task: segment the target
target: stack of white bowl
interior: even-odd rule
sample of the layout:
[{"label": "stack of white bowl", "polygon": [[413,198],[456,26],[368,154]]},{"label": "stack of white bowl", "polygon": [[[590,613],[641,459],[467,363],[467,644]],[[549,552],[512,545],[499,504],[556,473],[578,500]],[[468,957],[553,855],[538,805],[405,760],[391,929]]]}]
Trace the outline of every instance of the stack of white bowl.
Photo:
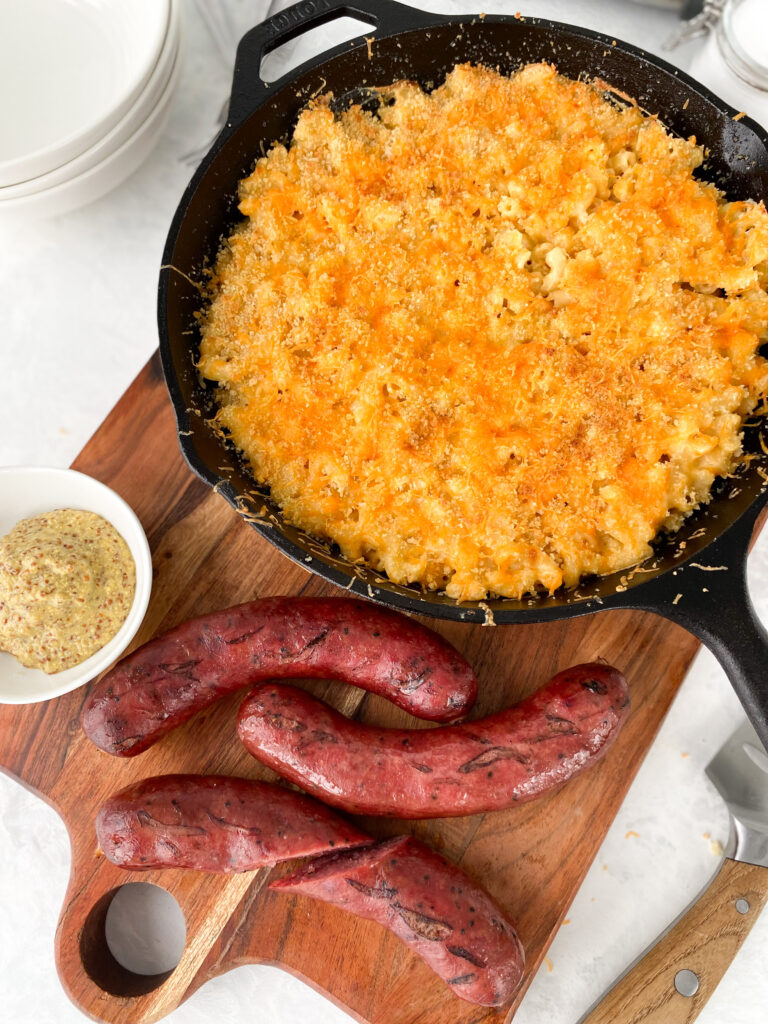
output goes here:
[{"label": "stack of white bowl", "polygon": [[3,27],[0,33],[0,89],[4,98],[0,108],[0,220],[59,215],[99,198],[129,176],[147,156],[162,131],[179,74],[180,0],[0,0]]}]

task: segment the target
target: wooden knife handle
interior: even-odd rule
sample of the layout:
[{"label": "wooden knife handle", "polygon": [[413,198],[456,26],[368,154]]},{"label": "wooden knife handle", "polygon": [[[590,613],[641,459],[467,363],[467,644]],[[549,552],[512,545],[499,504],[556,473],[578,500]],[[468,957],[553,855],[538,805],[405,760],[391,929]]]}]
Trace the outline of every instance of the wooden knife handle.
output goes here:
[{"label": "wooden knife handle", "polygon": [[728,968],[768,899],[768,868],[726,859],[712,883],[674,925],[616,985],[579,1024],[689,1024],[696,1019]]}]

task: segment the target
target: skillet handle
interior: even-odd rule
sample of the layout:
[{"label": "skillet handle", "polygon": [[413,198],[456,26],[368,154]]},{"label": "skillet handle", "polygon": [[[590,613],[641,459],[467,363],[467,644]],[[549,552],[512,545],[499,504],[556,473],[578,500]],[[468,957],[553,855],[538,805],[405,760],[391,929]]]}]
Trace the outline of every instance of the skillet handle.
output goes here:
[{"label": "skillet handle", "polygon": [[768,505],[759,500],[733,527],[702,551],[702,557],[686,563],[675,575],[665,573],[664,591],[653,607],[647,607],[682,626],[703,642],[719,661],[744,707],[746,713],[764,745],[768,750],[768,632],[758,616],[749,593],[747,578],[747,554],[768,514]]},{"label": "skillet handle", "polygon": [[262,59],[279,46],[296,38],[310,29],[330,22],[344,16],[356,18],[375,25],[375,31],[381,35],[390,35],[428,25],[437,25],[444,19],[439,16],[389,0],[301,0],[253,28],[241,40],[237,49],[231,98],[228,114],[228,126],[235,126],[268,98],[282,82],[266,83],[259,77]]}]

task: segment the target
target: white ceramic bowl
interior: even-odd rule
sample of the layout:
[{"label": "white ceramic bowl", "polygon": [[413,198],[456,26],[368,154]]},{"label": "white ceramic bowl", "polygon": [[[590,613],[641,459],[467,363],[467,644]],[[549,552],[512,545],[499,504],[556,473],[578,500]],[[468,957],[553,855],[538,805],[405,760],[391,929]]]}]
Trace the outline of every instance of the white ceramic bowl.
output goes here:
[{"label": "white ceramic bowl", "polygon": [[0,222],[13,225],[26,223],[31,218],[52,217],[67,213],[101,197],[119,185],[136,170],[147,157],[158,140],[165,124],[180,72],[181,57],[178,51],[170,76],[154,108],[133,134],[114,150],[97,163],[81,173],[49,188],[5,200],[0,199]]},{"label": "white ceramic bowl", "polygon": [[128,504],[112,490],[93,478],[72,470],[36,467],[0,467],[0,536],[4,535],[21,519],[56,509],[69,508],[93,511],[111,522],[128,544],[136,566],[136,590],[133,603],[126,619],[117,634],[102,648],[78,666],[52,674],[24,667],[8,653],[0,651],[0,703],[15,704],[33,703],[62,695],[92,680],[122,653],[135,635],[144,617],[150,596],[152,580],[152,562],[147,540],[139,520]]},{"label": "white ceramic bowl", "polygon": [[86,150],[118,122],[140,93],[158,59],[168,27],[170,0],[0,0],[0,86],[4,100],[0,107],[0,187],[42,175]]},{"label": "white ceramic bowl", "polygon": [[168,28],[158,59],[145,85],[130,107],[113,127],[90,147],[71,160],[42,175],[12,185],[0,186],[0,204],[10,200],[42,192],[76,178],[105,159],[133,136],[141,127],[164,96],[167,85],[176,64],[180,39],[180,0],[170,0]]}]

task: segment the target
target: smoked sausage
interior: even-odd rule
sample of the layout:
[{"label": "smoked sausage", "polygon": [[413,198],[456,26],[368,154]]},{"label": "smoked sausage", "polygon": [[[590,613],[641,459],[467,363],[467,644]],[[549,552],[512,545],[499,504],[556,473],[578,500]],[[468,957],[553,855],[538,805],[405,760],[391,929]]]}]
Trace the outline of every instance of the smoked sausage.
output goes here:
[{"label": "smoked sausage", "polygon": [[144,779],[113,795],[100,809],[95,823],[98,842],[107,859],[120,867],[136,870],[173,867],[221,873],[245,872],[294,858],[373,843],[373,839],[315,800],[273,784],[237,777],[171,774]]},{"label": "smoked sausage", "polygon": [[416,716],[438,722],[452,721],[469,711],[477,695],[477,681],[470,666],[448,642],[428,628],[400,614],[362,601],[346,598],[312,598],[278,597],[258,600],[187,621],[143,645],[121,661],[101,679],[85,702],[81,721],[86,734],[100,749],[119,756],[137,755],[174,727],[228,693],[267,679],[293,677],[338,679],[385,697]]},{"label": "smoked sausage", "polygon": [[588,663],[565,669],[521,703],[483,719],[428,730],[384,729],[352,721],[300,689],[282,684],[264,684],[254,689],[240,708],[237,732],[249,752],[280,775],[332,805],[353,813],[411,818],[455,816],[506,808],[542,795],[597,762],[614,741],[629,711],[629,695],[625,677],[617,670],[603,663]]},{"label": "smoked sausage", "polygon": [[360,917],[377,921],[405,942],[461,999],[487,1006],[503,1005],[512,998],[522,979],[525,953],[514,928],[488,894],[460,870],[419,840],[401,836],[361,849],[331,854],[314,860],[289,876],[270,882],[270,888],[280,892],[304,895],[336,905]]}]

